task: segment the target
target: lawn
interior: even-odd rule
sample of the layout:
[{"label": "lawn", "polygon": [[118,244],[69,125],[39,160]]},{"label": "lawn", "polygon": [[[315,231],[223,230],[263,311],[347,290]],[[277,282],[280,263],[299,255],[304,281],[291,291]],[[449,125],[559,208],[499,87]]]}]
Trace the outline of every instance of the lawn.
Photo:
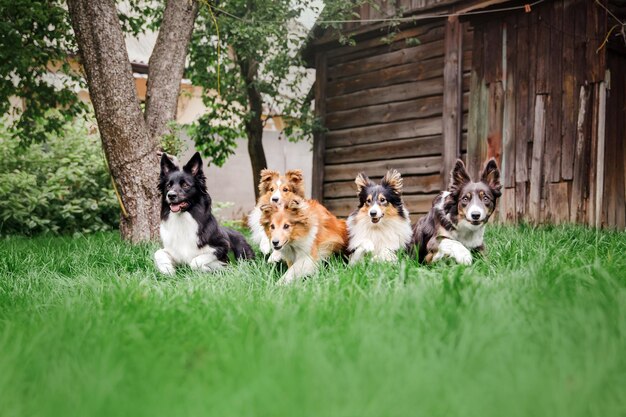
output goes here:
[{"label": "lawn", "polygon": [[112,233],[78,238],[12,238],[0,240],[0,416],[258,416],[525,416],[626,416],[626,233],[594,232],[583,228],[490,227],[487,236],[489,255],[469,267],[446,264],[426,268],[407,258],[396,265],[368,264],[351,269],[336,259],[309,281],[285,288],[274,285],[280,273],[262,261],[239,264],[216,276],[181,270],[172,279],[157,275],[151,259],[155,246],[129,246]]}]

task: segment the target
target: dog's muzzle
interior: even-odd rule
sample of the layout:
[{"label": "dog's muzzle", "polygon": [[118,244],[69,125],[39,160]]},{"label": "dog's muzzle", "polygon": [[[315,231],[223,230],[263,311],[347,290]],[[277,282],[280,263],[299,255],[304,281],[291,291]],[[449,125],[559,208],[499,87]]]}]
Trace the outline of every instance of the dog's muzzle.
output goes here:
[{"label": "dog's muzzle", "polygon": [[169,192],[166,196],[166,201],[169,205],[171,211],[175,213],[177,213],[183,211],[188,208],[189,204],[185,201],[177,201],[178,199],[178,195],[174,192]]},{"label": "dog's muzzle", "polygon": [[376,204],[370,209],[369,213],[371,221],[375,224],[379,222],[381,220],[384,215],[377,204]]}]

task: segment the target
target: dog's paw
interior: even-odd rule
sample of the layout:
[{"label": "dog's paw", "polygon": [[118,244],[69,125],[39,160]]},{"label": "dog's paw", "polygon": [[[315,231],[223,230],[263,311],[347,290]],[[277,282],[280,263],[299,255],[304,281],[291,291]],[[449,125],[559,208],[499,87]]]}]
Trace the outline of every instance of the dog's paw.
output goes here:
[{"label": "dog's paw", "polygon": [[160,249],[154,254],[154,258],[155,264],[160,273],[166,275],[170,275],[170,276],[175,274],[175,268],[171,259],[168,253],[164,249]]},{"label": "dog's paw", "polygon": [[259,245],[260,247],[261,252],[265,255],[269,254],[271,251],[272,250],[269,239],[268,238],[264,236],[261,240]]},{"label": "dog's paw", "polygon": [[472,265],[472,256],[470,251],[465,246],[458,242],[452,240],[455,244],[451,246],[451,257],[453,257],[458,264],[465,265]]},{"label": "dog's paw", "polygon": [[444,257],[449,257],[453,259],[458,263],[464,265],[472,265],[472,256],[470,251],[464,245],[457,241],[450,239],[443,239],[439,245],[438,252],[434,255],[433,261],[436,261]]},{"label": "dog's paw", "polygon": [[294,275],[292,274],[287,273],[277,281],[277,285],[282,286],[286,286],[292,284],[295,280],[296,279]]},{"label": "dog's paw", "polygon": [[361,245],[364,251],[369,252],[373,252],[375,248],[375,247],[374,243],[370,240],[364,240]]},{"label": "dog's paw", "polygon": [[189,264],[192,269],[197,270],[204,272],[212,272],[222,268],[224,264],[215,258],[214,254],[202,254],[192,259]]},{"label": "dog's paw", "polygon": [[362,247],[358,247],[350,256],[349,261],[349,265],[352,266],[356,265],[358,263],[362,260],[365,253],[365,251]]},{"label": "dog's paw", "polygon": [[202,270],[204,265],[204,259],[201,257],[197,257],[193,259],[192,259],[189,265],[192,269],[198,270]]},{"label": "dog's paw", "polygon": [[161,274],[165,275],[172,276],[175,274],[175,269],[173,265],[171,264],[157,264],[157,268]]},{"label": "dog's paw", "polygon": [[274,250],[269,257],[268,260],[269,263],[277,263],[281,261],[282,259],[282,255],[280,251]]},{"label": "dog's paw", "polygon": [[466,250],[465,251],[461,251],[455,255],[455,259],[459,264],[466,265],[471,265],[473,261],[472,256],[470,251],[465,248],[462,248]]},{"label": "dog's paw", "polygon": [[397,260],[397,256],[395,252],[387,249],[382,252],[382,253],[378,254],[373,257],[373,260],[383,262],[396,262]]}]

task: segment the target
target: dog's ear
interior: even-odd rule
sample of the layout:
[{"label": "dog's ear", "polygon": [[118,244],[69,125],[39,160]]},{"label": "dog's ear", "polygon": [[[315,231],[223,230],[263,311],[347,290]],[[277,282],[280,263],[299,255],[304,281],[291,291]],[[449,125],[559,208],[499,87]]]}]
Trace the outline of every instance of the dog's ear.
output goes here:
[{"label": "dog's ear", "polygon": [[457,159],[457,160],[450,174],[450,178],[449,191],[453,193],[459,193],[465,184],[469,183],[471,180],[469,175],[467,172],[465,165],[461,159]]},{"label": "dog's ear", "polygon": [[265,204],[260,207],[260,209],[262,214],[261,217],[261,224],[264,226],[268,225],[271,221],[271,219],[272,215],[276,212],[277,208],[274,204]]},{"label": "dog's ear", "polygon": [[276,205],[272,204],[265,204],[261,206],[260,209],[264,214],[270,214],[276,211]]},{"label": "dog's ear", "polygon": [[501,192],[500,173],[496,162],[494,158],[491,158],[486,164],[482,173],[481,177],[481,181],[487,183],[491,189],[493,193],[496,198],[501,196]]},{"label": "dog's ear", "polygon": [[303,171],[299,169],[291,170],[286,171],[285,176],[289,182],[293,185],[295,194],[301,197],[304,197],[304,192]]},{"label": "dog's ear", "polygon": [[260,181],[258,187],[261,195],[266,194],[269,190],[271,182],[280,175],[277,171],[267,169],[263,169],[260,174]]},{"label": "dog's ear", "polygon": [[305,200],[300,198],[295,198],[288,201],[285,205],[285,207],[291,215],[290,217],[292,222],[296,224],[300,224],[304,225],[309,224],[310,220],[309,217],[309,213],[305,209],[307,205]]},{"label": "dog's ear", "polygon": [[295,215],[301,215],[305,206],[305,202],[303,199],[299,198],[294,198],[289,201],[285,204],[285,208]]},{"label": "dog's ear", "polygon": [[200,155],[199,152],[196,152],[187,163],[183,168],[184,171],[189,173],[193,175],[194,176],[198,176],[199,173],[202,173],[202,160]]},{"label": "dog's ear", "polygon": [[294,169],[296,170],[290,170],[286,171],[285,176],[289,181],[295,183],[299,183],[303,181],[303,171],[299,169]]},{"label": "dog's ear", "polygon": [[357,185],[357,194],[360,194],[363,189],[371,185],[371,181],[365,174],[361,172],[357,176],[355,180],[355,184]]},{"label": "dog's ear", "polygon": [[170,172],[174,171],[179,170],[179,168],[170,157],[168,154],[163,152],[161,156],[160,164],[161,170],[161,175],[164,176],[168,175]]},{"label": "dog's ear", "polygon": [[398,171],[394,169],[389,169],[383,178],[381,184],[384,187],[388,187],[393,190],[394,194],[400,195],[402,191],[403,181],[401,175]]}]

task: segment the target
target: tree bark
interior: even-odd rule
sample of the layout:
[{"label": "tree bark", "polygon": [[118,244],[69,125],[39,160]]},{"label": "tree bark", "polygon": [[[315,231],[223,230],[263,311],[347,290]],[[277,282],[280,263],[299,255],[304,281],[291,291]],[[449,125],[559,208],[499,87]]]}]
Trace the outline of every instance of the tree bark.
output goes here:
[{"label": "tree bark", "polygon": [[245,121],[245,129],[248,140],[248,152],[250,157],[252,168],[255,199],[258,200],[259,196],[259,191],[257,185],[260,178],[261,170],[267,168],[267,163],[262,141],[263,135],[263,123],[262,119],[263,105],[261,94],[256,86],[256,82],[258,70],[258,63],[238,59],[242,76],[245,80],[246,86],[246,90],[251,117]]},{"label": "tree bark", "polygon": [[162,135],[168,131],[167,123],[176,118],[177,105],[180,88],[180,82],[183,76],[186,55],[191,38],[198,9],[198,2],[190,2],[186,0],[169,0],[166,4],[162,22],[153,52],[149,61],[146,100],[145,118],[151,137],[159,142]]},{"label": "tree bark", "polygon": [[159,146],[158,138],[163,132],[167,122],[175,117],[178,95],[185,57],[197,9],[197,3],[190,6],[187,1],[171,1],[167,4],[158,44],[150,60],[156,67],[150,71],[151,80],[149,90],[151,104],[145,118],[141,110],[118,16],[114,0],[68,0],[68,8],[76,38],[104,148],[112,176],[120,195],[123,211],[120,228],[122,237],[133,242],[145,241],[158,236],[159,212],[160,206],[156,184],[158,177],[158,164],[155,157]]},{"label": "tree bark", "polygon": [[154,236],[157,230],[159,201],[157,197],[156,181],[158,174],[156,159],[157,143],[149,134],[138,100],[135,85],[114,0],[68,0],[68,6],[89,88],[90,96],[94,109],[109,166],[127,215],[122,215],[120,230],[123,238],[136,242],[147,240]]}]

